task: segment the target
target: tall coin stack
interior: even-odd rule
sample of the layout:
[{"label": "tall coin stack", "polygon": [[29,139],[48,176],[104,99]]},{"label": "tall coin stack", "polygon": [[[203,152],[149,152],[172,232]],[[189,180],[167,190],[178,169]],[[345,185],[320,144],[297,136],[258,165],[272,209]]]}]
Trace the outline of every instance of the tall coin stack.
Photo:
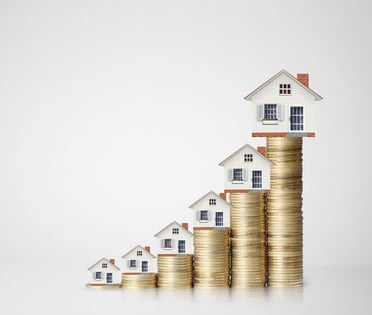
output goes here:
[{"label": "tall coin stack", "polygon": [[227,228],[194,228],[194,287],[228,287],[230,283],[230,253],[229,238],[230,230]]},{"label": "tall coin stack", "polygon": [[231,286],[240,288],[259,287],[264,287],[266,282],[266,249],[265,226],[265,210],[264,193],[256,192],[249,192],[245,193],[230,193],[231,215],[231,249],[232,257],[231,280]]},{"label": "tall coin stack", "polygon": [[139,273],[127,274],[123,273],[122,276],[122,288],[155,288],[156,286],[156,273]]},{"label": "tall coin stack", "polygon": [[267,152],[266,157],[276,164],[271,168],[271,189],[268,195],[267,214],[268,236],[268,284],[272,287],[291,287],[302,286],[303,282],[303,227],[302,204],[302,137],[267,137]]},{"label": "tall coin stack", "polygon": [[158,255],[158,287],[165,288],[191,288],[193,280],[193,255]]}]

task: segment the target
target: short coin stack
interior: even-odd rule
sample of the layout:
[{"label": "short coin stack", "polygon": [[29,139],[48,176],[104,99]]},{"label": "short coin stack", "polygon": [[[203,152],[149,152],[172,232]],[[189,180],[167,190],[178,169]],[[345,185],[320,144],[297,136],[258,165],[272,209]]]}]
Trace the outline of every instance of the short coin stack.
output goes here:
[{"label": "short coin stack", "polygon": [[127,274],[123,273],[122,276],[122,288],[155,288],[156,286],[156,273],[145,273]]},{"label": "short coin stack", "polygon": [[265,212],[264,193],[254,192],[249,192],[245,193],[230,193],[230,203],[232,207],[231,212],[231,249],[232,257],[231,280],[231,286],[240,288],[259,287],[264,287],[266,282],[266,263]]},{"label": "short coin stack", "polygon": [[158,287],[165,288],[192,288],[193,255],[158,255]]},{"label": "short coin stack", "polygon": [[302,286],[303,282],[303,227],[302,204],[302,138],[295,138],[269,137],[267,140],[267,150],[266,157],[276,164],[271,167],[271,189],[268,194],[267,213],[268,237],[268,284],[272,287],[291,287]]},{"label": "short coin stack", "polygon": [[223,229],[214,228],[208,229],[201,228],[195,229],[194,227],[194,287],[228,287],[230,283],[230,253],[229,238],[230,230],[225,228]]}]

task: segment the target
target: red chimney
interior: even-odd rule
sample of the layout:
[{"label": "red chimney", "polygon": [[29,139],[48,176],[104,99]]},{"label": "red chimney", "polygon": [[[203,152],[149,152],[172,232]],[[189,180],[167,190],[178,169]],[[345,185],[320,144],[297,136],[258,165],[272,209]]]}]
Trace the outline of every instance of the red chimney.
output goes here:
[{"label": "red chimney", "polygon": [[226,193],[220,193],[219,196],[226,201]]},{"label": "red chimney", "polygon": [[266,147],[262,146],[258,146],[257,149],[258,152],[265,156],[266,156]]},{"label": "red chimney", "polygon": [[188,223],[182,223],[182,227],[184,227],[187,231],[188,229]]},{"label": "red chimney", "polygon": [[109,259],[110,263],[114,265],[115,265],[115,259]]},{"label": "red chimney", "polygon": [[305,73],[298,73],[297,76],[297,80],[299,81],[307,87],[309,87],[309,74]]},{"label": "red chimney", "polygon": [[150,250],[150,246],[145,246],[145,250],[150,253],[151,253]]}]

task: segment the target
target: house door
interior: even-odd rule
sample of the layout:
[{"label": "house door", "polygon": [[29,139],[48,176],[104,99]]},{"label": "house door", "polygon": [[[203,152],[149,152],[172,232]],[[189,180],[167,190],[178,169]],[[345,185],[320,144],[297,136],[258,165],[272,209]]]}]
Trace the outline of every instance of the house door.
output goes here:
[{"label": "house door", "polygon": [[111,284],[113,280],[113,276],[112,273],[107,273],[106,276],[106,280],[107,284]]},{"label": "house door", "polygon": [[141,268],[142,272],[148,272],[148,261],[142,261],[142,263]]},{"label": "house door", "polygon": [[303,131],[304,129],[304,111],[303,106],[291,106],[290,109],[290,131]]},{"label": "house door", "polygon": [[185,253],[186,251],[186,249],[185,240],[179,240],[178,243],[178,253]]},{"label": "house door", "polygon": [[215,225],[218,226],[223,226],[223,212],[216,212],[215,215]]}]

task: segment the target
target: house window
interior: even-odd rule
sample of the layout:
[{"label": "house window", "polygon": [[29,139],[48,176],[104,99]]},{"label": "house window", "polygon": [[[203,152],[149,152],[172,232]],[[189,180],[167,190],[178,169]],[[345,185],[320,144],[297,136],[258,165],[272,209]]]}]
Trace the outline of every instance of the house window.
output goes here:
[{"label": "house window", "polygon": [[170,239],[165,239],[164,242],[164,248],[172,248],[172,240]]},{"label": "house window", "polygon": [[138,251],[137,252],[137,256],[142,256],[142,251],[140,250]]},{"label": "house window", "polygon": [[260,170],[256,170],[252,171],[252,188],[262,188],[262,171]]},{"label": "house window", "polygon": [[107,268],[107,263],[102,263],[102,268]]},{"label": "house window", "polygon": [[216,199],[212,198],[213,199],[209,199],[209,205],[216,205]]},{"label": "house window", "polygon": [[179,234],[179,228],[173,228],[172,230],[172,234]]},{"label": "house window", "polygon": [[136,268],[137,266],[137,261],[135,260],[130,260],[129,263],[129,267],[132,268]]},{"label": "house window", "polygon": [[178,243],[178,253],[182,254],[185,253],[186,253],[186,244],[185,240],[179,240]]},{"label": "house window", "polygon": [[243,179],[243,170],[241,169],[233,169],[233,180],[238,181],[242,181]]},{"label": "house window", "polygon": [[279,84],[279,95],[291,95],[291,84]]},{"label": "house window", "polygon": [[277,120],[277,104],[265,104],[264,107],[264,119],[267,120]]},{"label": "house window", "polygon": [[206,210],[201,210],[200,213],[200,221],[208,221],[209,219],[208,211]]},{"label": "house window", "polygon": [[102,278],[102,272],[95,272],[95,279],[97,280],[101,280]]},{"label": "house window", "polygon": [[251,154],[244,154],[244,162],[253,162],[253,155]]},{"label": "house window", "polygon": [[216,226],[223,226],[223,212],[216,212],[216,215],[215,220]]}]

